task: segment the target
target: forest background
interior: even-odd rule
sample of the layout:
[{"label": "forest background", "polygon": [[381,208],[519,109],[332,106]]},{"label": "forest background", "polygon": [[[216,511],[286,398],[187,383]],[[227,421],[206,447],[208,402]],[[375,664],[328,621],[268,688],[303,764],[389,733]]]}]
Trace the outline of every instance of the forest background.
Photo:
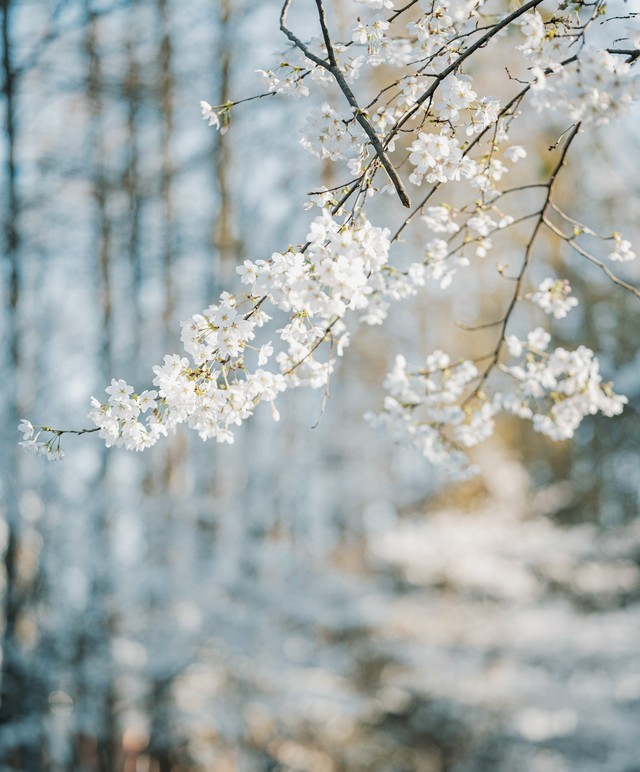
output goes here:
[{"label": "forest background", "polygon": [[[282,406],[279,426],[265,408],[242,428],[233,447],[204,443],[184,432],[143,455],[105,449],[95,437],[67,440],[64,464],[45,464],[18,451],[15,425],[24,416],[75,428],[87,426],[88,394],[99,394],[112,376],[148,383],[151,365],[179,346],[179,324],[229,286],[242,259],[262,257],[304,237],[311,215],[301,207],[308,191],[337,184],[331,165],[314,161],[298,143],[306,108],[276,95],[236,109],[228,133],[213,132],[200,119],[199,100],[218,104],[261,91],[255,69],[268,67],[284,46],[277,24],[279,4],[244,0],[3,1],[2,8],[2,213],[5,237],[2,270],[0,447],[3,626],[0,756],[4,769],[99,770],[510,770],[631,772],[639,768],[640,675],[639,374],[636,301],[554,245],[543,260],[571,280],[581,306],[555,330],[559,343],[585,342],[599,354],[605,371],[630,401],[622,417],[587,419],[573,443],[552,444],[515,419],[501,422],[497,436],[474,454],[482,473],[469,483],[452,485],[409,451],[393,447],[361,420],[364,411],[377,408],[395,344],[419,358],[439,345],[486,348],[482,334],[470,336],[444,321],[468,322],[496,305],[497,285],[491,272],[461,280],[456,292],[426,292],[394,310],[386,330],[363,330],[333,379],[325,411],[320,393],[293,393]],[[638,110],[582,139],[560,188],[587,221],[614,227],[639,244]],[[526,168],[551,166],[547,151],[566,126],[528,123],[539,151]],[[329,5],[335,29],[348,36],[345,0]],[[496,60],[483,60],[473,75],[489,88]],[[515,45],[507,36],[502,45],[503,67]]]}]

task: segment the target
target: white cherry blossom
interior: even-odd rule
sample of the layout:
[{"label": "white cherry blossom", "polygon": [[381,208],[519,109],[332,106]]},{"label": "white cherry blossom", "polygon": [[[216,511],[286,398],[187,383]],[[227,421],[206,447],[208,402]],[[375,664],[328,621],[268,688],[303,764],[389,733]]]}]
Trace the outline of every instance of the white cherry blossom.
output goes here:
[{"label": "white cherry blossom", "polygon": [[570,295],[571,291],[571,287],[569,281],[560,279],[546,278],[539,286],[537,291],[531,297],[532,301],[548,314],[552,315],[557,319],[564,318],[570,310],[578,305],[578,299]]}]

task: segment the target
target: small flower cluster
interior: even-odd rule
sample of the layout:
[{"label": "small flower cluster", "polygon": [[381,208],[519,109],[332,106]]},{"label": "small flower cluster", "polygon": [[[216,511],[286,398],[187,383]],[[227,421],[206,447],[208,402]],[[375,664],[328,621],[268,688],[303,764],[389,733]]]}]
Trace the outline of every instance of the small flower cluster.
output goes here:
[{"label": "small flower cluster", "polygon": [[363,133],[359,126],[354,122],[352,117],[346,118],[340,117],[337,113],[326,101],[320,108],[313,110],[308,114],[300,142],[304,148],[317,157],[322,159],[327,158],[333,161],[340,159],[351,158],[362,153]]},{"label": "small flower cluster", "polygon": [[627,113],[632,103],[638,99],[639,94],[637,74],[631,67],[629,62],[602,49],[585,45],[580,54],[575,76],[559,81],[560,96],[565,98],[571,119],[575,121],[590,122],[600,125],[616,119]]},{"label": "small flower cluster", "polygon": [[524,14],[519,23],[526,40],[520,47],[528,61],[535,79],[533,86],[535,94],[534,103],[539,110],[561,110],[567,113],[572,121],[602,125],[627,113],[630,106],[640,95],[637,76],[629,61],[602,48],[587,44],[582,46],[574,62],[570,46],[580,37],[572,32],[570,23],[555,16],[547,25],[537,10]]},{"label": "small flower cluster", "polygon": [[374,67],[379,65],[386,61],[389,57],[389,46],[385,34],[389,28],[389,22],[379,18],[375,18],[370,25],[359,20],[353,30],[352,35],[352,40],[355,44],[360,45],[367,46],[368,56],[367,63]]},{"label": "small flower cluster", "polygon": [[628,399],[613,392],[611,384],[603,384],[598,361],[591,349],[581,346],[573,352],[557,347],[550,355],[545,352],[551,337],[542,330],[538,329],[529,334],[526,343],[513,337],[508,343],[511,354],[517,356],[524,355],[520,364],[504,368],[518,383],[517,390],[507,395],[499,395],[499,403],[504,410],[532,421],[535,430],[544,434],[555,440],[562,440],[571,438],[585,416],[599,412],[609,417],[620,414]]},{"label": "small flower cluster", "polygon": [[468,360],[455,363],[443,351],[437,351],[428,357],[424,368],[409,373],[405,358],[399,354],[384,384],[389,393],[385,398],[383,412],[366,416],[373,426],[383,428],[395,441],[412,446],[436,465],[443,466],[455,476],[464,476],[471,471],[465,449],[473,447],[492,435],[495,427],[495,415],[503,411],[531,421],[535,430],[557,441],[572,437],[585,416],[600,412],[609,417],[620,414],[628,399],[614,393],[610,383],[603,384],[598,361],[591,350],[582,346],[572,352],[559,347],[549,355],[546,351],[551,337],[538,327],[523,341],[510,334],[505,341],[511,355],[522,359],[517,365],[501,368],[518,383],[514,392],[497,392],[491,397],[476,390],[464,396],[466,389],[480,377],[476,366]]},{"label": "small flower cluster", "polygon": [[463,448],[472,447],[493,433],[493,404],[481,398],[478,406],[460,405],[461,397],[469,385],[478,378],[478,371],[474,363],[467,360],[453,364],[449,356],[438,349],[427,357],[423,367],[414,372],[408,371],[405,356],[397,355],[393,369],[388,375],[384,384],[389,393],[385,398],[383,411],[378,414],[368,414],[367,418],[373,426],[383,428],[395,441],[412,446],[425,456],[431,463],[446,467],[451,475],[462,477],[471,471]]},{"label": "small flower cluster", "polygon": [[307,70],[301,66],[284,61],[280,63],[277,68],[267,70],[257,69],[256,72],[261,75],[266,88],[268,92],[274,92],[286,96],[291,96],[295,99],[303,98],[309,96],[309,89],[304,80]]},{"label": "small flower cluster", "polygon": [[561,279],[545,278],[536,291],[530,299],[546,313],[553,316],[557,319],[566,317],[569,311],[578,305],[577,298],[570,296],[571,288],[569,281],[565,279]]},{"label": "small flower cluster", "polygon": [[[416,21],[408,23],[406,27],[409,33],[415,40],[415,50],[422,56],[431,56],[445,50],[457,33],[451,6],[458,5],[447,0],[436,0],[432,3],[421,2],[421,7],[427,12]],[[473,14],[473,9],[462,9],[461,16],[457,21],[463,25]]]},{"label": "small flower cluster", "polygon": [[[91,401],[93,409],[88,416],[99,429],[99,436],[104,439],[107,447],[115,446],[138,451],[142,450],[153,445],[161,435],[166,434],[167,427],[161,418],[157,403],[158,391],[145,391],[138,395],[134,394],[134,388],[121,379],[112,379],[110,386],[104,389],[109,396],[107,403],[103,404],[93,397]],[[139,420],[140,415],[150,412],[145,424]]]},{"label": "small flower cluster", "polygon": [[470,178],[476,173],[476,163],[465,157],[457,139],[444,132],[439,134],[420,132],[417,138],[410,147],[410,162],[415,167],[409,178],[414,185],[421,185],[424,178],[429,183],[439,182],[444,183],[451,180],[459,180],[463,177]]},{"label": "small flower cluster", "polygon": [[[490,235],[508,226],[513,222],[513,216],[503,214],[495,205],[490,206],[478,201],[461,226],[456,220],[461,212],[448,205],[427,207],[421,219],[431,231],[449,237],[449,239],[439,238],[432,239],[426,242],[424,263],[421,271],[412,265],[413,273],[439,282],[442,289],[449,286],[457,270],[456,266],[465,267],[470,265],[470,255],[477,258],[484,258],[493,245]],[[463,240],[455,248],[451,243],[453,237],[462,230]]]},{"label": "small flower cluster", "polygon": [[463,255],[451,255],[448,243],[442,239],[435,238],[427,242],[425,249],[424,272],[425,277],[439,282],[441,289],[445,289],[450,285],[457,270],[453,265],[464,266],[469,266],[469,259]]},{"label": "small flower cluster", "polygon": [[636,256],[629,241],[622,238],[620,234],[616,232],[613,236],[615,247],[613,251],[608,255],[608,259],[613,262],[628,262],[634,260]]},{"label": "small flower cluster", "polygon": [[[361,55],[350,45],[334,42],[332,46],[337,65],[346,82],[352,84],[359,78],[362,68],[368,61],[367,57]],[[300,66],[310,73],[310,78],[313,83],[323,86],[331,86],[334,77],[326,69],[307,57],[304,53],[300,53]],[[328,59],[328,54],[325,42],[313,37],[309,42],[309,46],[319,58]],[[385,40],[385,48],[387,43]]]},{"label": "small flower cluster", "polygon": [[49,461],[54,461],[61,460],[64,455],[60,447],[60,434],[56,432],[51,433],[49,439],[45,441],[38,439],[41,434],[46,434],[52,431],[46,427],[40,426],[34,426],[31,422],[26,419],[22,419],[18,425],[18,431],[23,434],[23,440],[18,443],[28,454],[46,456]]},{"label": "small flower cluster", "polygon": [[460,226],[455,221],[455,217],[457,213],[451,206],[443,205],[430,206],[425,209],[421,219],[433,233],[443,233],[449,235],[454,235],[460,230]]},{"label": "small flower cluster", "polygon": [[479,98],[477,94],[472,88],[472,79],[468,76],[458,76],[450,75],[439,88],[440,101],[435,104],[435,112],[439,119],[447,122],[454,126],[463,126],[467,136],[472,136],[483,131],[497,121],[500,107],[498,100],[491,97],[485,97]]},{"label": "small flower cluster", "polygon": [[215,107],[203,100],[200,101],[201,114],[203,119],[208,121],[208,126],[213,127],[222,134],[226,133],[228,128],[229,112],[229,105]]},{"label": "small flower cluster", "polygon": [[535,55],[542,57],[545,53],[545,46],[552,39],[552,35],[547,35],[547,30],[543,18],[537,10],[525,13],[518,22],[522,35],[526,38],[519,48],[528,56]]},{"label": "small flower cluster", "polygon": [[220,122],[217,110],[211,105],[207,102],[203,100],[200,101],[201,113],[204,120],[208,120],[208,126],[211,127],[212,126],[217,129],[220,129]]}]

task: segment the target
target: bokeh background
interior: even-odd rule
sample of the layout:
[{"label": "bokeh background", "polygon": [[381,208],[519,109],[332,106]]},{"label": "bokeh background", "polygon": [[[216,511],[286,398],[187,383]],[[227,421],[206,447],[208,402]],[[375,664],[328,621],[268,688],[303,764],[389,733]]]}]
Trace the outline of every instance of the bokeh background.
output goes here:
[{"label": "bokeh background", "polygon": [[[480,476],[453,486],[422,460],[371,431],[361,414],[382,404],[381,383],[397,349],[417,360],[439,345],[464,356],[491,348],[492,332],[464,333],[454,325],[496,318],[508,297],[491,261],[471,267],[446,293],[433,288],[394,308],[386,328],[361,330],[335,376],[325,413],[320,392],[287,394],[279,425],[260,409],[230,447],[201,442],[185,430],[142,455],[104,449],[95,434],[65,441],[66,460],[53,465],[19,452],[15,427],[21,417],[63,428],[84,428],[90,394],[100,396],[113,375],[145,388],[163,354],[179,350],[179,322],[205,307],[233,280],[236,264],[304,240],[312,213],[302,209],[308,191],[342,182],[345,172],[312,159],[298,144],[308,104],[271,96],[236,108],[229,131],[222,136],[200,120],[199,99],[215,104],[260,93],[256,70],[276,63],[285,47],[277,30],[278,2],[252,0],[3,0],[2,7],[0,186],[3,224],[0,417],[2,654],[0,718],[0,769],[106,772],[263,771],[495,772],[640,771],[640,494],[638,301],[612,286],[596,268],[551,242],[539,245],[532,275],[569,277],[581,306],[553,329],[559,344],[592,346],[630,403],[618,419],[589,418],[572,443],[552,444],[515,419],[500,422],[495,438],[475,451]],[[559,188],[566,209],[604,231],[618,230],[640,246],[637,112],[580,138]],[[567,125],[531,112],[516,131],[536,151],[519,167],[523,182],[539,180],[554,164],[550,147]],[[502,67],[516,55],[509,35],[496,52],[485,51],[472,72],[486,93],[508,93]],[[337,37],[346,38],[353,15],[351,0],[333,0],[329,16]],[[500,241],[500,261],[517,266],[526,228]],[[398,249],[409,260],[419,259],[426,232],[416,226]],[[310,3],[290,17],[305,37],[317,33]],[[387,198],[373,223],[392,224],[402,213]],[[638,270],[630,265],[625,278],[638,281]],[[535,205],[525,194],[513,206]]]}]

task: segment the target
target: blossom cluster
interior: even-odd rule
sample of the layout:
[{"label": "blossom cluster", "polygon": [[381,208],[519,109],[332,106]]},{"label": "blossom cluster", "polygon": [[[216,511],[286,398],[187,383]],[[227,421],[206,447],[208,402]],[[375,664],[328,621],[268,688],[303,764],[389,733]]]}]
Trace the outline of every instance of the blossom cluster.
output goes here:
[{"label": "blossom cluster", "polygon": [[[223,291],[218,302],[182,324],[182,339],[187,356],[165,355],[163,364],[153,367],[155,390],[134,394],[134,388],[122,380],[112,380],[106,404],[93,399],[90,417],[108,446],[114,445],[142,451],[182,423],[197,431],[203,440],[212,438],[219,442],[234,442],[233,429],[252,415],[259,402],[270,403],[275,420],[279,417],[274,402],[282,391],[305,384],[316,388],[325,385],[333,368],[332,360],[318,361],[312,353],[329,334],[335,338],[338,356],[349,343],[342,317],[349,311],[359,311],[364,322],[376,323],[386,310],[378,295],[394,295],[393,282],[388,285],[381,272],[388,260],[389,233],[363,219],[348,226],[339,223],[326,211],[312,222],[305,253],[292,250],[273,254],[269,260],[246,261],[236,270],[248,291],[238,296]],[[272,318],[264,309],[270,306],[289,317],[278,332],[283,348],[275,355],[271,340],[257,348],[251,345],[258,331]],[[264,369],[273,358],[278,369]],[[251,350],[256,361],[253,368],[248,358]]]},{"label": "blossom cluster", "polygon": [[614,233],[613,238],[615,245],[614,250],[608,255],[608,259],[614,262],[628,262],[635,259],[636,256],[629,241],[625,239],[618,233]]},{"label": "blossom cluster", "polygon": [[477,168],[475,162],[465,157],[459,143],[458,139],[450,137],[443,133],[439,134],[419,132],[418,139],[413,142],[410,148],[411,153],[409,159],[415,168],[409,178],[415,185],[420,185],[424,178],[430,183],[459,180],[463,177],[469,178],[474,174]]},{"label": "blossom cluster", "polygon": [[517,383],[517,390],[499,396],[498,402],[503,409],[525,419],[531,420],[535,429],[555,440],[562,440],[571,438],[585,416],[599,412],[609,417],[620,414],[627,401],[626,397],[614,393],[611,384],[602,382],[598,361],[591,349],[581,345],[573,352],[560,347],[548,354],[546,350],[551,337],[539,328],[529,333],[526,341],[511,340],[510,350],[513,355],[520,351],[521,361],[517,364],[504,369]]},{"label": "blossom cluster", "polygon": [[568,114],[572,121],[600,125],[616,119],[627,112],[630,106],[640,95],[637,76],[629,60],[604,48],[589,44],[581,46],[577,56],[572,55],[571,46],[580,40],[582,33],[573,31],[569,20],[556,15],[546,24],[538,10],[524,14],[519,23],[525,40],[520,47],[528,62],[534,79],[534,103],[539,110],[560,110]]},{"label": "blossom cluster", "polygon": [[[64,454],[60,447],[60,434],[56,432],[50,433],[52,431],[46,427],[40,426],[34,426],[28,419],[22,419],[18,425],[18,431],[22,433],[23,437],[19,444],[28,454],[45,456],[50,461],[62,460]],[[39,440],[40,434],[49,435],[48,440]]]},{"label": "blossom cluster", "polygon": [[454,364],[448,355],[439,349],[426,358],[423,366],[411,372],[403,355],[397,355],[393,370],[388,374],[384,384],[389,393],[385,398],[383,412],[367,414],[367,418],[372,425],[388,432],[394,441],[410,445],[421,453],[433,464],[445,467],[452,475],[463,476],[471,471],[463,449],[472,447],[492,434],[494,427],[492,402],[483,399],[474,407],[459,403],[466,389],[479,375],[476,365],[468,359]]},{"label": "blossom cluster", "polygon": [[570,295],[571,287],[569,281],[561,279],[546,278],[539,286],[537,291],[532,296],[532,301],[548,314],[553,316],[557,319],[564,318],[570,310],[578,305],[578,299]]},{"label": "blossom cluster", "polygon": [[296,99],[309,96],[310,91],[305,81],[306,70],[302,66],[295,64],[291,64],[285,61],[280,63],[277,68],[267,70],[259,69],[255,71],[262,76],[265,85],[268,92],[273,92],[278,93],[284,96],[291,96]]},{"label": "blossom cluster", "polygon": [[575,65],[557,68],[554,78],[546,77],[538,68],[534,103],[539,110],[561,110],[567,113],[572,121],[602,125],[627,113],[631,104],[638,99],[640,91],[636,74],[631,68],[629,63],[603,49],[587,46],[581,52]]},{"label": "blossom cluster", "polygon": [[326,102],[317,109],[313,110],[308,114],[305,126],[302,131],[301,144],[310,152],[317,157],[322,159],[327,158],[333,161],[353,157],[362,151],[363,137],[361,129],[348,118],[342,117]]},{"label": "blossom cluster", "polygon": [[458,33],[457,25],[462,26],[472,18],[475,12],[476,2],[453,3],[448,0],[436,0],[432,4],[420,3],[424,11],[431,11],[422,15],[417,21],[409,22],[406,26],[408,31],[415,39],[415,47],[424,56],[433,56],[444,50],[451,43]]},{"label": "blossom cluster", "polygon": [[449,356],[440,350],[428,356],[423,367],[409,372],[405,357],[399,354],[384,384],[388,391],[382,412],[366,416],[373,426],[382,428],[397,442],[412,446],[434,464],[445,467],[450,474],[463,477],[473,471],[465,452],[493,434],[496,416],[503,411],[531,421],[534,429],[557,441],[571,438],[584,418],[599,412],[610,417],[621,413],[628,398],[614,393],[610,383],[603,383],[598,361],[593,351],[582,345],[572,352],[560,347],[547,354],[550,335],[538,327],[523,341],[512,335],[507,338],[509,353],[520,359],[519,363],[501,368],[517,383],[516,389],[508,391],[495,390],[491,395],[478,389],[480,374],[475,364],[468,360],[452,363]]},{"label": "blossom cluster", "polygon": [[389,27],[389,22],[377,17],[369,24],[364,23],[359,19],[352,33],[352,42],[358,45],[367,46],[368,57],[367,58],[367,63],[372,66],[377,66],[392,58],[395,52],[390,49],[389,42],[385,34]]}]

